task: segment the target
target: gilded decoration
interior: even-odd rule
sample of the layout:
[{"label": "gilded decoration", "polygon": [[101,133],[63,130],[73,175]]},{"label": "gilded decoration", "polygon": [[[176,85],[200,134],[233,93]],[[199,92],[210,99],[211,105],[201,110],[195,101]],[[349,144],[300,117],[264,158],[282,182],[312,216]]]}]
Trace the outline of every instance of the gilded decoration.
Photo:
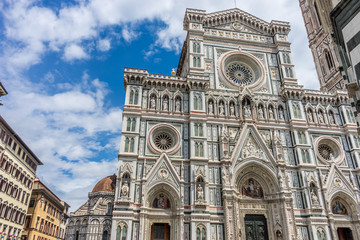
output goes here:
[{"label": "gilded decoration", "polygon": [[242,189],[242,195],[245,196],[253,198],[262,199],[263,197],[263,190],[260,184],[255,180],[252,178],[250,178],[243,184]]}]

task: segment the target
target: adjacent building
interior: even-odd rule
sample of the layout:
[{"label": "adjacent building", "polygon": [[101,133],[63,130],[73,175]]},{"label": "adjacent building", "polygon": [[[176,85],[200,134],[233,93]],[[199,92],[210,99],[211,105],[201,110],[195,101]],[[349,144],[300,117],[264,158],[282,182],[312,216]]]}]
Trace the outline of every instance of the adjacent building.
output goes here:
[{"label": "adjacent building", "polygon": [[47,187],[37,178],[34,180],[33,189],[31,195],[29,206],[26,217],[25,224],[25,228],[22,234],[22,239],[27,240],[51,240],[64,239],[64,236],[66,229],[64,229],[64,222],[68,218],[67,213],[69,205],[60,199]]},{"label": "adjacent building", "polygon": [[[340,72],[337,52],[324,22],[320,22],[314,1],[300,1],[307,20],[311,19],[311,26],[307,26],[316,65],[323,91],[305,89],[297,82],[288,35],[290,28],[289,23],[280,21],[267,22],[239,9],[232,9],[211,13],[195,9],[186,9],[183,26],[187,34],[182,50],[176,76],[149,73],[147,69],[128,68],[124,69],[124,84],[126,92],[115,195],[112,217],[111,239],[132,240],[168,239],[176,240],[303,239],[360,239],[359,195],[360,157],[360,139],[357,133],[357,126]],[[97,201],[92,201],[89,194],[89,201],[80,208],[84,216],[71,223],[74,240],[81,239],[80,234],[91,233],[89,227],[92,218],[98,224],[89,212],[98,208]],[[101,207],[103,211],[111,201],[109,195],[109,200],[103,201]],[[110,236],[102,227],[103,240]],[[321,40],[313,39],[314,35],[321,36]]]},{"label": "adjacent building", "polygon": [[37,157],[9,125],[1,115],[0,118],[0,233],[3,239],[18,239],[22,232],[25,218],[29,203],[32,188],[35,177],[37,166],[42,165],[42,162]]},{"label": "adjacent building", "polygon": [[342,72],[342,65],[339,53],[337,47],[337,45],[332,37],[333,29],[330,17],[330,13],[335,5],[337,4],[338,0],[299,0],[302,13],[309,41],[309,46],[311,50],[315,64],[316,70],[317,72],[321,90],[326,91],[338,89],[345,89],[345,84],[347,83],[346,76],[344,79]]},{"label": "adjacent building", "polygon": [[352,101],[353,109],[355,113],[358,125],[360,126],[360,61],[360,1],[356,0],[342,0],[335,6],[330,15],[332,21],[334,34],[333,34],[335,41],[338,45],[339,52],[342,60],[343,69],[348,79],[347,87],[349,95]]},{"label": "adjacent building", "polygon": [[[90,199],[74,212],[71,212],[66,234],[66,240],[106,240],[115,239],[115,235],[111,236],[112,211],[113,209],[114,198],[116,183],[116,175],[115,175],[105,177],[98,182],[88,196]],[[118,240],[126,240],[121,238]]]}]

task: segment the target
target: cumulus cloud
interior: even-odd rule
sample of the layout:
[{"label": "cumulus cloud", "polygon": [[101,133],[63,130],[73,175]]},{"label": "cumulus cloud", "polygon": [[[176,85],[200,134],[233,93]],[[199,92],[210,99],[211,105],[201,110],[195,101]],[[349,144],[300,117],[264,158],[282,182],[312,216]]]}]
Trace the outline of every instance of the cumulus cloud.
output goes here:
[{"label": "cumulus cloud", "polygon": [[100,41],[99,39],[97,46],[98,50],[99,50],[104,52],[110,50],[111,47],[111,43],[109,39],[101,39]]},{"label": "cumulus cloud", "polygon": [[77,60],[81,59],[85,59],[89,57],[87,53],[85,52],[83,48],[78,45],[74,44],[70,44],[70,45],[65,47],[64,52],[64,59],[67,61]]}]

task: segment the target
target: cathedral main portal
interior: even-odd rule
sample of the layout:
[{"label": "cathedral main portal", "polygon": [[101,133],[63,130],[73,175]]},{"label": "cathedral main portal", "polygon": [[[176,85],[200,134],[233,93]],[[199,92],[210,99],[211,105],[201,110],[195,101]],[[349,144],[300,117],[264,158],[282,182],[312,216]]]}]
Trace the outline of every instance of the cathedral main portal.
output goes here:
[{"label": "cathedral main portal", "polygon": [[245,218],[245,226],[246,236],[246,240],[268,240],[267,225],[265,217],[262,215],[246,215]]},{"label": "cathedral main portal", "polygon": [[154,223],[151,228],[151,240],[170,240],[170,228],[169,224],[165,223]]}]

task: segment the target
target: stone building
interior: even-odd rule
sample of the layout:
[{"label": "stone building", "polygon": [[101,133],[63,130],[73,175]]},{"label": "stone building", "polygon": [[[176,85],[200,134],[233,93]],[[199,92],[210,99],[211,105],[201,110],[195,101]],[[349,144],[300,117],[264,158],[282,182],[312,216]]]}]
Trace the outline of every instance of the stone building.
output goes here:
[{"label": "stone building", "polygon": [[29,206],[24,226],[25,228],[22,234],[22,239],[27,240],[51,240],[64,239],[65,234],[65,230],[63,225],[64,221],[67,217],[69,206],[68,204],[60,199],[47,187],[37,178],[34,181]]},{"label": "stone building", "polygon": [[330,17],[330,13],[335,5],[340,1],[338,0],[299,0],[302,13],[304,20],[309,42],[309,46],[311,50],[315,64],[316,69],[320,83],[321,90],[345,89],[345,85],[348,81],[342,75],[342,65],[340,55],[338,51],[337,45],[331,35],[333,32],[333,28]]},{"label": "stone building", "polygon": [[109,240],[115,238],[111,238],[111,223],[115,189],[116,183],[116,175],[111,175],[100,180],[89,194],[89,198],[87,202],[83,204],[80,208],[70,214],[65,240]]},{"label": "stone building", "polygon": [[[29,203],[32,188],[36,173],[37,166],[42,165],[42,163],[26,144],[4,119],[1,115],[0,118],[0,236],[4,239],[19,239],[22,233],[25,218]],[[1,84],[1,89],[3,89]]]},{"label": "stone building", "polygon": [[[112,239],[133,240],[167,239],[176,240],[295,239],[360,239],[359,202],[360,139],[357,134],[355,121],[346,91],[342,91],[341,76],[326,79],[321,75],[322,89],[333,89],[334,91],[307,90],[297,83],[288,36],[291,27],[288,22],[273,21],[269,23],[239,9],[208,13],[202,10],[186,9],[183,27],[187,34],[182,50],[176,76],[149,73],[146,69],[125,68],[124,73],[124,84],[126,92],[116,185],[111,234]],[[331,44],[327,50],[333,61],[333,76],[339,76],[334,50]],[[76,224],[79,234],[89,230],[81,230],[81,217]],[[82,212],[87,212],[89,202]],[[86,218],[85,225],[91,223]]]},{"label": "stone building", "polygon": [[338,49],[342,60],[343,70],[348,78],[347,88],[357,120],[358,126],[360,126],[360,55],[360,1],[356,0],[341,0],[334,8],[330,14],[333,26],[334,36],[335,41],[338,45]]}]

